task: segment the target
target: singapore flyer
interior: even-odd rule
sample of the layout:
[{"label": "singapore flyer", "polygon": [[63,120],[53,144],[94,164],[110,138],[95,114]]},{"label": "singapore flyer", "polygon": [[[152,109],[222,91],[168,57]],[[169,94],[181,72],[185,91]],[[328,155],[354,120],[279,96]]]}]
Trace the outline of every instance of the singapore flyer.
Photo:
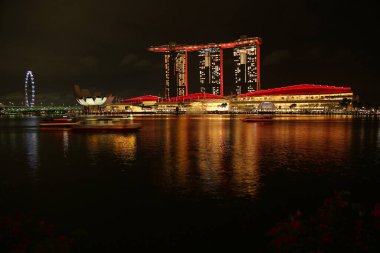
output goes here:
[{"label": "singapore flyer", "polygon": [[[35,88],[34,77],[32,71],[28,71],[26,72],[25,81],[25,106],[28,107],[34,107],[35,101]],[[29,79],[30,81],[30,88],[29,85]]]}]

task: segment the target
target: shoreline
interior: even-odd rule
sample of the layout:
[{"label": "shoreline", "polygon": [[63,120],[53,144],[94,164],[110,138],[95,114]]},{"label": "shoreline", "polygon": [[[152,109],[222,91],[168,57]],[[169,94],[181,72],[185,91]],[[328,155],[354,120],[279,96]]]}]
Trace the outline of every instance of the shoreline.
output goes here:
[{"label": "shoreline", "polygon": [[380,112],[374,111],[350,111],[344,112],[330,111],[320,112],[322,111],[314,112],[310,111],[296,112],[282,112],[264,111],[256,112],[258,111],[250,112],[241,112],[237,111],[229,112],[222,112],[214,111],[194,113],[192,111],[191,113],[182,111],[183,112],[154,112],[148,111],[150,112],[93,112],[89,113],[79,112],[64,112],[42,113],[0,113],[0,117],[5,116],[52,116],[56,115],[79,116],[114,116],[137,115],[155,116],[158,115],[213,115],[340,115],[345,116],[349,115],[354,116],[373,116],[378,117],[380,116]]}]

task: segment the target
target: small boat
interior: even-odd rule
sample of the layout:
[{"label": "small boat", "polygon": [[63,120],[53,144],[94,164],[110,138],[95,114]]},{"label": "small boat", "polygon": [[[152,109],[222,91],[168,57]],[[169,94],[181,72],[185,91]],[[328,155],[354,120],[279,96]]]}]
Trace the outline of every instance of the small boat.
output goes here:
[{"label": "small boat", "polygon": [[66,117],[60,117],[56,118],[47,118],[42,120],[39,124],[40,127],[71,127],[71,126],[79,124],[79,121],[76,120],[72,118]]},{"label": "small boat", "polygon": [[271,116],[264,116],[260,117],[247,117],[242,119],[243,122],[271,122],[273,121],[273,117]]},{"label": "small boat", "polygon": [[130,132],[137,131],[141,128],[141,124],[137,123],[131,123],[115,118],[98,118],[96,119],[89,119],[85,120],[74,126],[72,128],[73,131],[88,132],[115,132],[113,131],[120,132]]}]

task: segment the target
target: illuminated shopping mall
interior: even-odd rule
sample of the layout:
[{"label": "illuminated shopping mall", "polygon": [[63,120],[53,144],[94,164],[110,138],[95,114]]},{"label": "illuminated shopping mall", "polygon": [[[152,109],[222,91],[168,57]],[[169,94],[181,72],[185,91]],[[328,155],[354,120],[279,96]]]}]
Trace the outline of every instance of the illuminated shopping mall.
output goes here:
[{"label": "illuminated shopping mall", "polygon": [[343,87],[309,84],[300,84],[296,85],[283,87],[264,90],[242,94],[230,101],[230,106],[231,110],[247,111],[256,110],[296,111],[307,111],[316,110],[321,111],[345,109],[351,106],[354,96],[350,87]]},{"label": "illuminated shopping mall", "polygon": [[143,96],[135,98],[126,99],[117,104],[110,104],[106,106],[105,111],[112,112],[174,112],[178,110],[182,112],[193,113],[221,112],[248,112],[263,111],[286,112],[309,111],[320,111],[343,110],[350,109],[352,102],[355,97],[350,87],[341,87],[324,85],[308,84],[300,84],[296,85],[283,87],[257,91],[238,95],[231,97],[227,97],[206,93],[197,93],[186,96],[180,96],[168,99],[164,99],[156,96]]}]

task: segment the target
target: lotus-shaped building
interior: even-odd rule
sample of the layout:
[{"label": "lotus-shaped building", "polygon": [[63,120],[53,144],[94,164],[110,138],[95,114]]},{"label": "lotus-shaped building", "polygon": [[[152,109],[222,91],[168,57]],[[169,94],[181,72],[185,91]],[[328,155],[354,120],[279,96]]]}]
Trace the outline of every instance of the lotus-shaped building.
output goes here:
[{"label": "lotus-shaped building", "polygon": [[80,85],[75,85],[74,88],[74,94],[75,98],[80,105],[85,106],[104,106],[110,103],[111,103],[114,98],[111,94],[107,95],[102,95],[101,93],[97,92],[91,94],[89,90],[87,89],[82,89],[78,86]]}]

